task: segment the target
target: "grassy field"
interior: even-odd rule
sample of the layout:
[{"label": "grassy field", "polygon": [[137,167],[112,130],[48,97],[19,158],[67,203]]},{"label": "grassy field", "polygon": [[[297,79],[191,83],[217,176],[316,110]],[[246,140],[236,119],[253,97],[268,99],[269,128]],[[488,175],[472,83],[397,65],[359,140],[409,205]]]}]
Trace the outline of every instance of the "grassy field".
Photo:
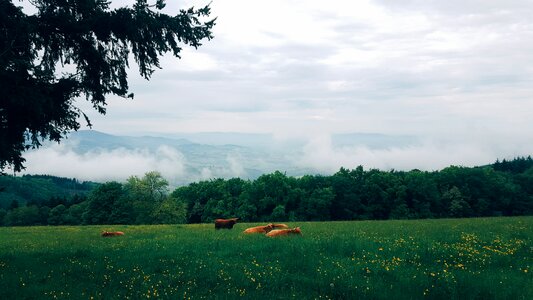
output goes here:
[{"label": "grassy field", "polygon": [[[226,299],[240,298],[259,299],[373,299],[533,299],[533,217],[442,220],[288,223],[302,228],[303,236],[274,239],[260,235],[250,236],[241,234],[245,228],[257,224],[237,224],[233,230],[214,230],[214,225],[124,226],[35,227],[0,228],[0,299],[147,299],[152,298],[175,299],[187,298]],[[122,230],[127,234],[122,237],[102,238],[99,233],[104,230]]]}]

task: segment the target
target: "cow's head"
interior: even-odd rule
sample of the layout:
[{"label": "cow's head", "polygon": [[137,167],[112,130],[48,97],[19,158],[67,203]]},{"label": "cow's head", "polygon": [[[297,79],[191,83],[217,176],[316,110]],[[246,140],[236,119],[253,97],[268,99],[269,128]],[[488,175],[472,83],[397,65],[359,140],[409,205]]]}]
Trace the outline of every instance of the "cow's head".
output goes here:
[{"label": "cow's head", "polygon": [[264,227],[265,232],[267,232],[267,233],[274,229],[275,228],[273,224],[271,223],[265,226]]},{"label": "cow's head", "polygon": [[293,229],[292,228],[291,233],[296,234],[302,235],[302,233],[300,227],[297,227]]}]

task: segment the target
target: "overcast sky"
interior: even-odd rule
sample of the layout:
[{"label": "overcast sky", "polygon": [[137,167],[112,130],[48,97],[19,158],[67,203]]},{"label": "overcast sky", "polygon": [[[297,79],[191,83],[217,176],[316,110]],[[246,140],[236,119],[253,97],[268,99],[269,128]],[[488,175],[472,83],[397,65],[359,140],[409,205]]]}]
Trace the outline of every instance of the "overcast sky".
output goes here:
[{"label": "overcast sky", "polygon": [[[390,150],[410,152],[399,156],[372,153],[369,163],[390,157],[391,162],[386,166],[418,166],[419,158],[430,162],[435,151],[448,158],[427,167],[440,167],[447,164],[470,165],[533,152],[533,42],[533,1],[522,0],[377,0],[373,1],[249,0],[213,0],[212,16],[217,18],[213,41],[207,41],[197,50],[184,48],[181,61],[170,56],[162,58],[162,70],[158,70],[148,82],[139,77],[135,68],[130,73],[130,86],[136,97],[133,101],[110,98],[107,116],[100,116],[86,105],[96,130],[114,134],[140,135],[147,133],[201,132],[230,132],[271,133],[281,138],[306,137],[310,146],[324,151],[310,151],[328,158],[341,156],[333,154],[328,138],[330,134],[355,132],[421,136],[427,148]],[[179,8],[204,6],[210,1],[167,1],[166,13],[175,14]],[[319,158],[310,157],[310,161],[316,162]]]},{"label": "overcast sky", "polygon": [[[529,116],[533,108],[533,18],[533,1],[497,1],[427,1],[291,1],[215,0],[212,4],[212,15],[218,18],[214,31],[215,39],[206,42],[197,50],[185,48],[181,60],[168,56],[162,60],[163,69],[157,71],[149,82],[137,77],[135,68],[130,72],[131,90],[137,95],[134,101],[110,99],[107,117],[99,117],[92,112],[96,129],[112,133],[229,131],[292,134],[343,132],[374,132],[392,134],[456,135],[503,137],[510,135],[531,136],[533,122]],[[208,1],[168,1],[167,13],[173,13],[179,8],[204,5]]]}]

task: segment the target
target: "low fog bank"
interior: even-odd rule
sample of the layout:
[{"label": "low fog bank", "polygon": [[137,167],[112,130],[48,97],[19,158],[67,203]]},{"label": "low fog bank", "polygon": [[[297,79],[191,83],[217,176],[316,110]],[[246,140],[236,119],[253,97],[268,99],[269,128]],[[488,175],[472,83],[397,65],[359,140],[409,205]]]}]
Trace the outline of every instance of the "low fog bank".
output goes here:
[{"label": "low fog bank", "polygon": [[173,180],[182,177],[185,173],[184,155],[174,149],[164,145],[157,148],[157,152],[153,153],[146,149],[128,149],[122,148],[107,150],[98,148],[84,153],[77,153],[70,142],[60,144],[48,145],[40,149],[30,151],[25,155],[26,161],[26,168],[22,173],[33,174],[45,174],[64,177],[75,178],[81,180],[101,182],[114,180],[123,181],[132,175],[140,176],[151,170],[158,170],[166,179]]},{"label": "low fog bank", "polygon": [[520,151],[511,150],[506,152],[499,152],[487,145],[472,143],[454,143],[450,144],[428,139],[415,144],[376,149],[365,146],[352,146],[334,147],[327,136],[315,138],[303,147],[301,157],[295,161],[295,164],[315,169],[325,173],[333,173],[342,167],[351,168],[361,165],[368,169],[373,168],[383,170],[407,170],[418,169],[428,171],[440,170],[451,165],[473,167],[493,163],[496,159],[509,158],[520,155],[527,155],[532,149]]},{"label": "low fog bank", "polygon": [[321,174],[328,175],[335,173],[341,167],[352,169],[360,165],[367,169],[374,168],[384,170],[407,170],[416,169],[432,171],[455,165],[471,167],[493,163],[497,159],[508,159],[518,156],[526,156],[533,153],[533,147],[524,139],[520,142],[502,139],[459,137],[434,139],[426,137],[412,138],[408,142],[394,143],[388,146],[384,142],[378,147],[357,142],[351,143],[337,143],[332,135],[324,134],[310,138],[304,142],[295,144],[290,140],[277,140],[276,150],[258,147],[232,148],[205,145],[209,151],[203,152],[202,145],[195,144],[195,153],[187,153],[168,145],[153,145],[148,148],[119,148],[109,149],[102,147],[81,151],[77,147],[79,140],[66,140],[60,144],[49,144],[37,150],[28,151],[25,155],[27,168],[22,174],[46,174],[99,182],[114,180],[122,182],[132,175],[140,176],[149,171],[159,171],[173,187],[203,180],[238,177],[252,180],[263,174],[279,170],[293,176]]},{"label": "low fog bank", "polygon": [[[28,151],[25,155],[26,161],[26,168],[21,174],[44,174],[78,179],[84,181],[93,181],[97,182],[116,181],[122,182],[131,176],[141,176],[150,171],[158,171],[170,182],[171,186],[178,186],[193,182],[215,178],[229,178],[236,177],[247,178],[251,175],[258,177],[259,170],[247,170],[242,162],[246,159],[231,151],[221,154],[221,157],[215,157],[201,153],[197,153],[196,157],[188,157],[174,147],[167,145],[154,145],[148,148],[137,148],[133,149],[122,147],[110,149],[97,147],[88,151],[78,147],[79,140],[66,140],[60,144],[49,143],[40,149]],[[268,164],[258,159],[256,163]]]}]

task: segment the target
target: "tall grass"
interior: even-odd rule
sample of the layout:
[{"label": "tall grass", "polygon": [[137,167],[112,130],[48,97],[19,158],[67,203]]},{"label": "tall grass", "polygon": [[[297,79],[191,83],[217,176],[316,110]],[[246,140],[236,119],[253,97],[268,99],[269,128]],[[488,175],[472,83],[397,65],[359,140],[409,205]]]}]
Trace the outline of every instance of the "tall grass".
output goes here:
[{"label": "tall grass", "polygon": [[[243,235],[243,229],[260,224],[237,224],[233,230],[215,230],[212,224],[191,225],[137,226],[30,227],[0,228],[0,299],[142,299],[154,298],[173,299],[183,298],[202,299],[264,298],[327,299],[418,299],[427,297],[434,299],[533,299],[533,280],[531,267],[533,262],[533,217],[440,220],[288,223],[302,228],[303,236],[273,239],[260,235]],[[122,237],[102,238],[99,233],[104,230],[122,230],[127,234]]]}]

